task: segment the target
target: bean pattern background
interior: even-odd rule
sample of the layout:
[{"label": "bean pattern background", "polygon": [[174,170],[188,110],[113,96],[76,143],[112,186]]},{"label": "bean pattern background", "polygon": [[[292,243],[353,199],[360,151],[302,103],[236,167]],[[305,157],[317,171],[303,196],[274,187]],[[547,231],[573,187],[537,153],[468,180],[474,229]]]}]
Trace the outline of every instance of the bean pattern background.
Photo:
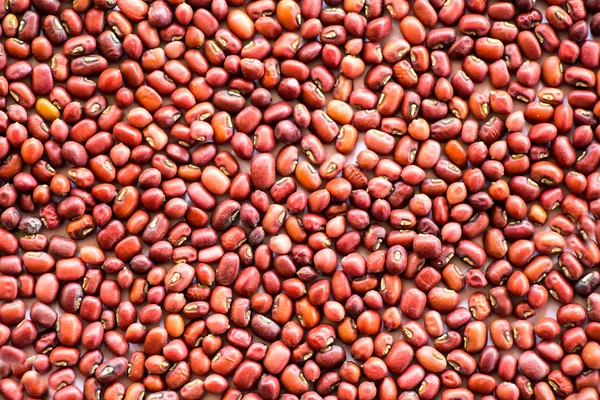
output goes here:
[{"label": "bean pattern background", "polygon": [[327,0],[152,0],[7,0],[0,9],[0,396],[6,399],[108,400],[283,399],[397,400],[544,399],[598,400],[600,387],[600,171],[600,87],[600,0]]}]

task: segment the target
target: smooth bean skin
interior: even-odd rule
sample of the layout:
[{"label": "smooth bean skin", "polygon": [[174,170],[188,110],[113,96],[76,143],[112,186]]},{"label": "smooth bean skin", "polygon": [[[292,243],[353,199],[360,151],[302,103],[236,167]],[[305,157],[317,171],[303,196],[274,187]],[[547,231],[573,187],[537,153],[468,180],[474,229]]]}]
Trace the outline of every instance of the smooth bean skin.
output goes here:
[{"label": "smooth bean skin", "polygon": [[[227,399],[498,399],[536,398],[597,399],[600,328],[600,254],[599,91],[600,45],[591,37],[600,34],[600,7],[595,0],[513,1],[441,0],[222,1],[79,1],[61,6],[57,0],[10,0],[0,10],[0,356],[0,397],[14,399],[54,397],[58,399],[200,399],[208,393]],[[86,378],[78,388],[76,373]]]}]

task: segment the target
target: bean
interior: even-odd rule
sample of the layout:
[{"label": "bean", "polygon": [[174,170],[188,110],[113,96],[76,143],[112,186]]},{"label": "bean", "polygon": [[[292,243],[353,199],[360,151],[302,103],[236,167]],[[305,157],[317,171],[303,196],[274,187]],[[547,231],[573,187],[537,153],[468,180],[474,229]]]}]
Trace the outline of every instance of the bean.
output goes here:
[{"label": "bean", "polygon": [[[0,352],[22,366],[0,365],[0,393],[7,398],[21,398],[21,384],[29,396],[43,397],[49,385],[57,398],[139,398],[148,390],[151,398],[200,398],[206,392],[228,398],[288,397],[319,398],[334,394],[347,399],[396,398],[437,397],[450,399],[497,395],[498,399],[592,396],[587,389],[597,386],[596,364],[598,272],[589,270],[600,262],[595,220],[598,216],[597,76],[599,45],[586,37],[599,32],[596,3],[577,0],[547,5],[544,15],[532,2],[420,1],[303,1],[214,2],[206,4],[82,1],[61,10],[57,1],[11,1],[2,18],[0,98],[0,180],[0,223],[0,298],[6,302],[0,309]],[[49,355],[39,371],[17,348],[30,346]],[[545,317],[532,324],[530,318],[545,311],[549,299],[562,303],[554,318]],[[71,377],[75,363],[88,378],[80,391]],[[130,343],[144,343],[144,350],[125,360]],[[474,288],[464,308],[458,305],[466,285]],[[380,325],[391,331],[400,329],[405,340],[393,341]],[[519,358],[497,353],[516,346]],[[68,238],[44,231],[60,230],[64,221]],[[117,357],[104,360],[102,344]],[[550,372],[546,362],[560,363],[560,370]],[[403,39],[390,28],[397,19]],[[415,283],[403,293],[402,278]],[[479,90],[488,77],[493,90]],[[126,374],[135,384],[115,382]],[[348,351],[362,366],[346,361]],[[52,365],[63,368],[45,378]],[[589,297],[584,308],[575,296]],[[485,323],[493,311],[501,318]],[[89,352],[79,357],[79,343]],[[526,103],[521,112],[513,99]],[[488,329],[494,346],[486,346]],[[76,244],[89,237],[97,243]],[[255,343],[254,335],[271,346]],[[495,371],[504,382],[496,386]],[[57,299],[61,314],[51,307]]]}]

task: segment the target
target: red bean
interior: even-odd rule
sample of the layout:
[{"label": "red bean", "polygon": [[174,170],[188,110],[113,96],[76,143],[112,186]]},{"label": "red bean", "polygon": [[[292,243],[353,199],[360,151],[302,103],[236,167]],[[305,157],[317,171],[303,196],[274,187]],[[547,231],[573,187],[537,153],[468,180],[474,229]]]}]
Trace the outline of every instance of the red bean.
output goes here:
[{"label": "red bean", "polygon": [[[0,394],[7,398],[45,397],[49,385],[57,398],[143,398],[201,398],[206,392],[228,398],[412,398],[473,399],[475,394],[506,399],[538,397],[591,398],[598,381],[596,360],[600,274],[592,268],[600,263],[596,220],[600,214],[597,69],[600,46],[586,36],[600,33],[598,8],[593,1],[568,0],[537,9],[534,2],[416,1],[290,1],[140,2],[77,2],[61,10],[56,0],[11,1],[1,19],[0,76],[0,206],[0,300],[0,359]],[[88,378],[80,390],[74,382],[74,364]],[[458,306],[465,287],[475,288],[464,307]],[[381,323],[390,331],[401,329],[405,342],[381,331]],[[547,315],[547,302],[560,302],[556,315]],[[127,360],[129,344],[145,344]],[[497,352],[517,347],[516,357]],[[397,19],[403,39],[390,27]],[[560,369],[549,371],[547,362],[560,363]],[[116,382],[127,374],[132,385]],[[30,345],[38,355],[26,360]],[[363,365],[345,361],[349,354]],[[492,312],[501,317],[488,324]],[[80,357],[79,344],[89,351]],[[488,327],[493,345],[487,346]]]}]

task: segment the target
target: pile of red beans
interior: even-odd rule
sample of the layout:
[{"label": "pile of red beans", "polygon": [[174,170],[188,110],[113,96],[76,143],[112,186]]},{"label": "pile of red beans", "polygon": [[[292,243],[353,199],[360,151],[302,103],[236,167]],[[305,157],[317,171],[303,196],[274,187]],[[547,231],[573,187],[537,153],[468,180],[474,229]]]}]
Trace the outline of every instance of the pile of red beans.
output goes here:
[{"label": "pile of red beans", "polygon": [[493,0],[157,0],[7,0],[0,6],[0,397],[9,400],[52,398],[58,400],[194,400],[217,395],[224,399],[444,400],[600,399],[600,363],[600,42],[590,38],[600,34],[600,0],[497,1]]}]

